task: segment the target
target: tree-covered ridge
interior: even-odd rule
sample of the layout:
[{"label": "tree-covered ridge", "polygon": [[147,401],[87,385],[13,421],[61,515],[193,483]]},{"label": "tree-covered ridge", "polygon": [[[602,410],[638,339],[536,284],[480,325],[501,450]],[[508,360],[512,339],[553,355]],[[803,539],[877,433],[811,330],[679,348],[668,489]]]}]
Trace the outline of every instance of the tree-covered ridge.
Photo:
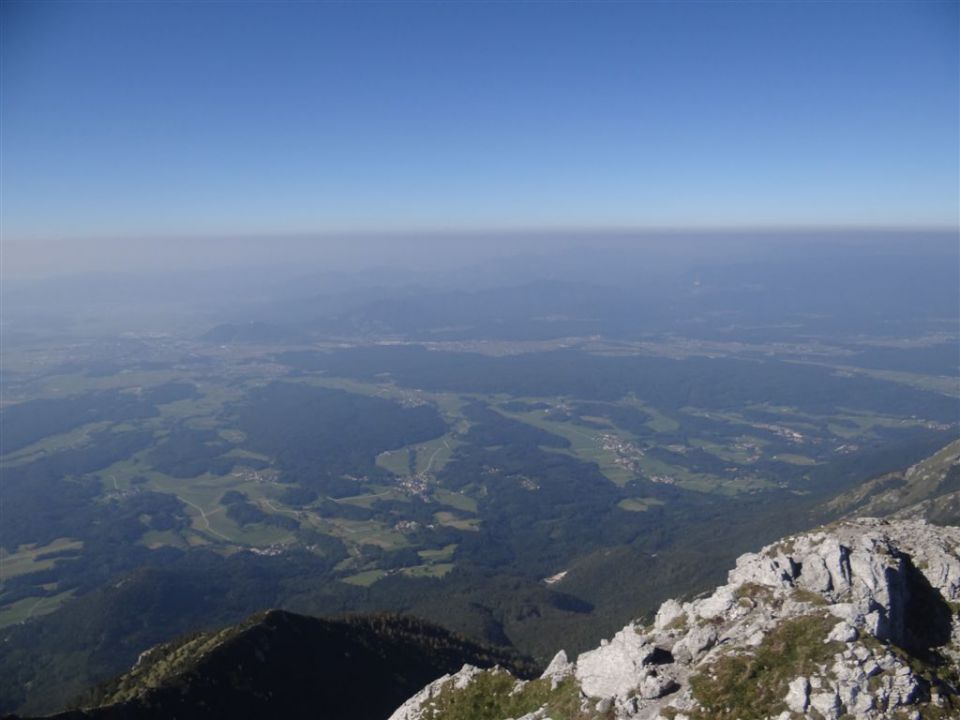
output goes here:
[{"label": "tree-covered ridge", "polygon": [[499,665],[528,676],[534,670],[529,662],[512,653],[476,643],[415,618],[386,614],[320,620],[274,609],[254,615],[235,626],[190,635],[156,647],[144,654],[130,671],[97,687],[80,701],[86,718],[109,718],[124,714],[141,718],[261,717],[308,718],[322,717],[328,720],[381,720],[393,707],[436,675],[456,671],[466,663],[488,667]]}]

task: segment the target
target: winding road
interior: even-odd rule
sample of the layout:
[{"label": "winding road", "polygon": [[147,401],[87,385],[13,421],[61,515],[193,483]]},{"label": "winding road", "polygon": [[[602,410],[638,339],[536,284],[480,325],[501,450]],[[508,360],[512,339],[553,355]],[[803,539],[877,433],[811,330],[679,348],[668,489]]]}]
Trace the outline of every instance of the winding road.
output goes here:
[{"label": "winding road", "polygon": [[212,534],[228,542],[234,542],[234,540],[213,529],[205,512],[202,507],[180,496],[176,496],[182,501],[199,512],[204,523],[206,530]]}]

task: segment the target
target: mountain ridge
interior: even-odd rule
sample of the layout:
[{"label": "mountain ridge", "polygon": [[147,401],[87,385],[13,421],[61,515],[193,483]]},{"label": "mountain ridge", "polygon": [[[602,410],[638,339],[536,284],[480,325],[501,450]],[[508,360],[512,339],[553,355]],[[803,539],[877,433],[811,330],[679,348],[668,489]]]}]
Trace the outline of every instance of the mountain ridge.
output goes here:
[{"label": "mountain ridge", "polygon": [[955,440],[932,455],[907,468],[880,475],[833,499],[825,507],[829,511],[842,513],[846,516],[888,516],[901,519],[922,518],[940,524],[955,525],[960,524],[960,440]]},{"label": "mountain ridge", "polygon": [[215,717],[248,718],[276,717],[339,720],[381,720],[404,698],[439,673],[448,672],[466,662],[510,667],[523,676],[534,668],[521,657],[469,641],[432,624],[413,618],[392,614],[353,616],[337,620],[316,618],[276,609],[258,613],[238,624],[211,631],[193,633],[143,652],[131,670],[98,686],[77,703],[80,708],[50,716],[59,720],[170,719],[186,720]]},{"label": "mountain ridge", "polygon": [[666,600],[649,626],[631,622],[613,637],[570,661],[561,650],[537,681],[516,680],[502,668],[484,671],[469,666],[434,681],[396,710],[389,720],[822,720],[942,719],[960,716],[960,528],[933,526],[921,520],[897,521],[862,517],[789,537],[741,557],[723,585],[707,596],[687,602]]}]

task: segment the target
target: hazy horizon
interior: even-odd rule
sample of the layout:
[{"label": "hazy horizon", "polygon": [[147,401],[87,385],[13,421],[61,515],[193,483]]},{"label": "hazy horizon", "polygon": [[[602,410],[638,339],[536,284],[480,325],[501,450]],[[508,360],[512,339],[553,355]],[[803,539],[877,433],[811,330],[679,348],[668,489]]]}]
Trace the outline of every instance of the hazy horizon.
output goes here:
[{"label": "hazy horizon", "polygon": [[187,246],[197,238],[407,235],[415,234],[608,232],[610,228],[951,227],[958,225],[958,4],[950,2],[860,4],[378,3],[2,3],[2,219],[6,272],[73,253],[80,264],[115,263],[119,238],[140,248],[146,237]]},{"label": "hazy horizon", "polygon": [[547,228],[443,230],[282,235],[190,236],[50,240],[39,242],[4,241],[0,273],[7,280],[30,280],[95,272],[111,274],[240,268],[258,266],[268,268],[300,265],[303,270],[355,271],[378,266],[438,271],[523,253],[546,254],[580,249],[644,251],[682,256],[722,254],[739,247],[771,248],[836,243],[843,245],[877,245],[877,251],[920,243],[924,252],[939,249],[951,253],[960,252],[958,228],[916,227],[764,227],[716,228],[663,227],[657,228]]}]

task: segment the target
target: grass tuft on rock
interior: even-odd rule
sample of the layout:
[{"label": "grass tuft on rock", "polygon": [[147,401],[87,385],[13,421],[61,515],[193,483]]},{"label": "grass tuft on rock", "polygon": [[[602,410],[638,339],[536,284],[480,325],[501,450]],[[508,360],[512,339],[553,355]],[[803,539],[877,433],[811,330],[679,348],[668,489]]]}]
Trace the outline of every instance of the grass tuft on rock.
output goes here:
[{"label": "grass tuft on rock", "polygon": [[605,720],[612,715],[581,708],[581,693],[574,677],[566,678],[553,689],[549,679],[534,680],[519,685],[517,680],[506,671],[494,670],[478,674],[463,688],[455,688],[452,681],[448,682],[433,699],[424,703],[421,718],[425,720],[502,720],[506,718],[519,717],[545,707],[551,720]]},{"label": "grass tuft on rock", "polygon": [[818,614],[789,619],[782,622],[766,636],[761,644],[751,651],[720,658],[691,679],[691,690],[702,707],[690,716],[696,720],[754,720],[774,716],[787,709],[784,701],[790,681],[799,676],[813,674],[844,647],[840,642],[825,642],[826,637],[837,621],[835,617]]},{"label": "grass tuft on rock", "polygon": [[828,601],[820,594],[810,590],[802,588],[797,588],[792,593],[792,599],[798,602],[808,603],[812,605],[823,606],[827,605]]}]

